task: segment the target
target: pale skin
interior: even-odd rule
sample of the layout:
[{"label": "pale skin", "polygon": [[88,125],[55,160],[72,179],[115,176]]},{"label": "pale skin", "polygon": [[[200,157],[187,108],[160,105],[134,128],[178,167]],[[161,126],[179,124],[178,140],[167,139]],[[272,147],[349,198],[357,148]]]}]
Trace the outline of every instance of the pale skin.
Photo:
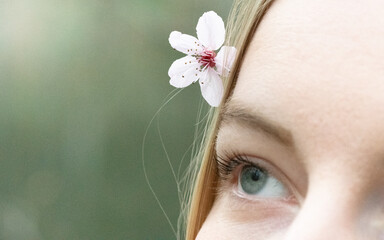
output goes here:
[{"label": "pale skin", "polygon": [[218,155],[230,155],[236,153],[271,169],[272,175],[279,180],[286,191],[283,195],[269,197],[247,194],[239,190],[238,176],[242,170],[242,165],[238,166],[227,179],[220,181],[220,190],[208,217],[198,235],[197,240],[256,239],[302,240],[347,239],[384,239],[384,0],[277,0],[268,11],[252,40],[246,53],[232,98],[226,103],[227,109],[217,137],[216,150]]}]

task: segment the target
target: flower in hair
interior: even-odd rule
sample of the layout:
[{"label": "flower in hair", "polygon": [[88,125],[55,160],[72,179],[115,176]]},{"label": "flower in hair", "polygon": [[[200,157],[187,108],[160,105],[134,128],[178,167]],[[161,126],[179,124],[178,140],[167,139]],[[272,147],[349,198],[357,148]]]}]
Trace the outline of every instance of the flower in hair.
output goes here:
[{"label": "flower in hair", "polygon": [[[235,58],[236,50],[234,47],[226,46],[222,46],[225,39],[225,30],[224,23],[221,17],[214,12],[210,11],[203,14],[199,20],[196,29],[198,39],[194,37],[174,30],[170,35],[169,40],[171,46],[175,49],[188,55],[173,62],[168,72],[170,79],[170,84],[175,87],[180,88],[184,88],[197,81],[199,82],[203,98],[212,106],[216,107],[220,104],[224,91],[221,77],[226,77],[229,73]],[[216,51],[221,47],[221,49],[216,55]]]}]

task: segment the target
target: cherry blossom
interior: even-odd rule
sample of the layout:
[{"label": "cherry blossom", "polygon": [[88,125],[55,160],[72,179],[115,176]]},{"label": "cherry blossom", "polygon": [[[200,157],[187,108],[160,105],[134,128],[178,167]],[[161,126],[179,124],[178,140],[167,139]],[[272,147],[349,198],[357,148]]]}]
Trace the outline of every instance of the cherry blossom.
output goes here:
[{"label": "cherry blossom", "polygon": [[[221,77],[225,77],[229,74],[236,55],[236,48],[228,46],[222,46],[225,39],[225,30],[224,23],[221,17],[214,12],[210,11],[203,14],[199,20],[196,28],[197,38],[174,30],[170,35],[169,40],[171,47],[187,55],[173,62],[168,72],[170,79],[170,84],[177,88],[184,88],[197,81],[198,81],[204,98],[211,106],[216,107],[220,105],[224,92],[223,83]],[[216,55],[216,51],[221,47],[220,51]]]}]

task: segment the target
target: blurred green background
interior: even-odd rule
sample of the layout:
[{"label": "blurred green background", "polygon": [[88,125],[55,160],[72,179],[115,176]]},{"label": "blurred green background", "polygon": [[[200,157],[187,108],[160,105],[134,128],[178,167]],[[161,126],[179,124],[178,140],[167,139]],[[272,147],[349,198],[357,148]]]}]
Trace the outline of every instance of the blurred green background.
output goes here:
[{"label": "blurred green background", "polygon": [[[0,239],[10,240],[81,239],[152,239],[156,240],[175,239],[172,230],[150,191],[143,174],[141,148],[145,129],[164,99],[173,89],[169,84],[167,72],[171,62],[184,55],[172,50],[168,42],[169,33],[175,29],[194,36],[198,19],[204,11],[214,10],[226,20],[232,1],[215,0],[205,1],[201,0],[181,1],[159,0],[6,0],[0,2]],[[158,121],[164,142],[173,165],[178,168],[182,157],[192,142],[196,115],[202,97],[197,84],[179,93],[162,111]],[[150,181],[172,222],[175,228],[179,211],[179,204],[176,185],[160,141],[155,121],[149,132],[145,147],[145,163]],[[181,164],[182,171],[186,164]]]}]

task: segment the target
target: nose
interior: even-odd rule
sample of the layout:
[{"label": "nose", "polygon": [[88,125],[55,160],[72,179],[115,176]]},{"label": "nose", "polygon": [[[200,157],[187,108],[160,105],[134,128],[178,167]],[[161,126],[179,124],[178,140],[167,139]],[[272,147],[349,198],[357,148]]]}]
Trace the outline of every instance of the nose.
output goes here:
[{"label": "nose", "polygon": [[287,233],[283,239],[286,240],[343,240],[349,240],[366,239],[357,233],[358,229],[359,202],[356,198],[356,193],[347,188],[342,184],[331,184],[324,182],[316,186],[308,189],[309,191],[301,209],[287,231]]}]

